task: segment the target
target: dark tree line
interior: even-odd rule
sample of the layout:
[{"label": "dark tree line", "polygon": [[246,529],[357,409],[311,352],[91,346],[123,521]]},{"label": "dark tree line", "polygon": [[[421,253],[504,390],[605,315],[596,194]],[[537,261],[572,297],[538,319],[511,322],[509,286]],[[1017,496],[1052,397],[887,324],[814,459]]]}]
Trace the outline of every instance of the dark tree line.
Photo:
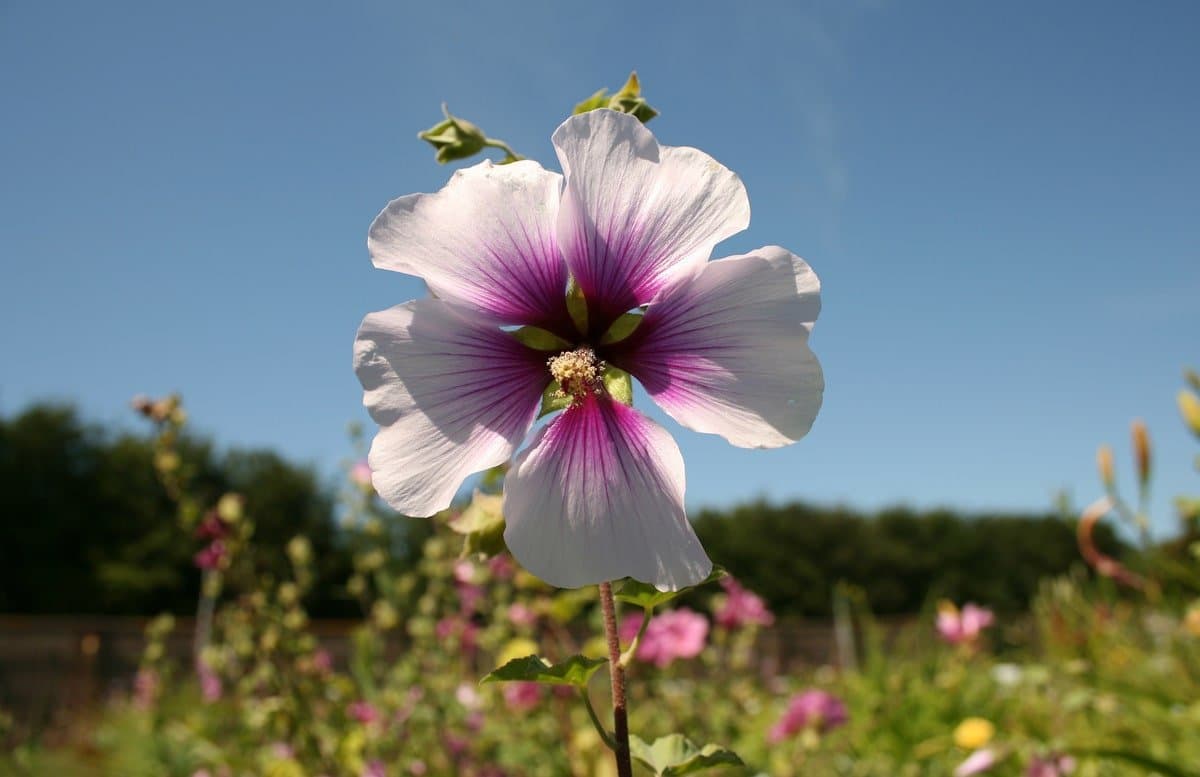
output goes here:
[{"label": "dark tree line", "polygon": [[[176,526],[173,507],[152,471],[153,447],[149,437],[113,433],[82,421],[70,406],[39,405],[0,422],[0,613],[122,613],[187,612],[194,607],[200,579],[191,561],[197,547]],[[833,587],[842,580],[864,589],[875,612],[914,612],[934,597],[976,601],[1009,611],[1025,608],[1040,578],[1065,572],[1079,560],[1072,523],[1050,516],[964,516],[945,510],[919,513],[899,507],[868,516],[847,508],[755,503],[722,512],[703,511],[695,526],[711,557],[765,597],[776,613],[828,614]],[[313,542],[320,577],[310,606],[314,615],[347,614],[353,610],[342,588],[350,566],[351,542],[338,531],[332,492],[313,472],[269,451],[217,451],[208,441],[191,438],[181,448],[198,473],[198,486],[210,500],[231,489],[245,495],[247,513],[255,518],[256,564],[277,577],[286,574],[285,543],[300,532]],[[1100,544],[1115,554],[1122,550],[1111,532],[1104,532]]]}]

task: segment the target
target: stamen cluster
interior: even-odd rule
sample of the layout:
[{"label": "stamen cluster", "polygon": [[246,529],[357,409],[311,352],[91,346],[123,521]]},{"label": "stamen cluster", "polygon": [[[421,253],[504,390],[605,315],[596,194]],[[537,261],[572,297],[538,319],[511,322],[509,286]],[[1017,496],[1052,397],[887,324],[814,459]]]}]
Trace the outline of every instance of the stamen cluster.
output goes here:
[{"label": "stamen cluster", "polygon": [[547,362],[551,374],[560,386],[555,395],[563,398],[571,397],[573,406],[589,393],[599,395],[602,391],[602,378],[606,363],[598,358],[591,348],[584,347],[561,353],[551,358]]}]

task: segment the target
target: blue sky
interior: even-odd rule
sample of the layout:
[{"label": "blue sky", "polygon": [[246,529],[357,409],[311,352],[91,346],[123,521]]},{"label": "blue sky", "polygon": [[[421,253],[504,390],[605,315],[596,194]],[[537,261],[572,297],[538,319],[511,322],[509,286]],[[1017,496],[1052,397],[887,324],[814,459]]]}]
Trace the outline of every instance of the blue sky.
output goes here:
[{"label": "blue sky", "polygon": [[1044,509],[1061,487],[1083,502],[1095,493],[1094,450],[1103,441],[1118,443],[1118,463],[1129,476],[1127,423],[1143,416],[1156,442],[1158,527],[1172,527],[1168,496],[1195,488],[1190,440],[1173,405],[1183,365],[1200,366],[1200,197],[1199,6],[1193,3],[830,3],[104,3],[9,2],[0,7],[0,262],[0,412],[10,414],[39,398],[76,400],[91,419],[132,424],[126,402],[134,394],[182,390],[197,426],[225,445],[267,445],[333,473],[347,452],[345,425],[365,416],[349,359],[361,316],[422,294],[418,281],[371,268],[365,249],[366,227],[389,198],[439,188],[450,173],[414,135],[438,119],[440,102],[553,167],[549,135],[575,102],[637,69],[660,116],[650,126],[665,144],[699,146],[743,176],[754,209],[750,230],[718,248],[724,254],[778,242],[805,257],[822,277],[824,309],[811,342],[827,370],[826,404],[810,437],[783,451],[745,451],[666,422],[684,448],[692,508],[762,496],[874,507],[897,502],[977,508]]}]

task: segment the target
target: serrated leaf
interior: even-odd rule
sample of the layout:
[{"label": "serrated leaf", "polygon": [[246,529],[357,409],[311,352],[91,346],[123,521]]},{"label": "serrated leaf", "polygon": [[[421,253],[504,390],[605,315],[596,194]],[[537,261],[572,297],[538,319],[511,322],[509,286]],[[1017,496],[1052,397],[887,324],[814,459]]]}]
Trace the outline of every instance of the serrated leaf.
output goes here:
[{"label": "serrated leaf", "polygon": [[719,580],[728,574],[724,569],[715,565],[709,576],[695,586],[682,589],[678,591],[661,591],[649,584],[631,579],[627,579],[615,593],[615,598],[620,601],[647,609],[659,607],[691,589]]},{"label": "serrated leaf", "polygon": [[613,344],[624,340],[632,334],[642,322],[645,317],[640,313],[629,312],[620,316],[601,337],[599,341],[601,345]]},{"label": "serrated leaf", "polygon": [[524,326],[509,333],[523,344],[535,350],[544,351],[557,351],[571,348],[571,343],[547,330],[533,326]]},{"label": "serrated leaf", "polygon": [[590,678],[599,668],[608,662],[604,659],[595,659],[580,655],[574,655],[562,662],[552,665],[540,657],[532,655],[512,660],[483,677],[480,683],[501,682],[531,682],[555,685],[569,685],[585,689]]},{"label": "serrated leaf", "polygon": [[744,762],[734,752],[713,744],[707,744],[700,748],[681,734],[672,734],[658,739],[651,746],[636,736],[630,736],[630,753],[632,757],[653,771],[656,777],[679,777],[719,766],[745,766]]},{"label": "serrated leaf", "polygon": [[603,381],[607,392],[613,399],[627,406],[632,406],[632,382],[629,373],[608,365],[603,375]]}]

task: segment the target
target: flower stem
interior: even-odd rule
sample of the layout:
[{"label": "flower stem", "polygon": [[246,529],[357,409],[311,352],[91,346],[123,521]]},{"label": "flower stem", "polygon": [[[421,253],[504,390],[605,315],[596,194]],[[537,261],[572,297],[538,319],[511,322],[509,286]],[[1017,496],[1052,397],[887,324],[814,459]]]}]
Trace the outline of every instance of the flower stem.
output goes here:
[{"label": "flower stem", "polygon": [[604,582],[599,585],[604,625],[608,646],[613,708],[615,746],[614,751],[618,777],[632,777],[632,764],[630,756],[628,721],[625,691],[625,679],[624,668],[621,663],[621,656],[611,582]]}]

